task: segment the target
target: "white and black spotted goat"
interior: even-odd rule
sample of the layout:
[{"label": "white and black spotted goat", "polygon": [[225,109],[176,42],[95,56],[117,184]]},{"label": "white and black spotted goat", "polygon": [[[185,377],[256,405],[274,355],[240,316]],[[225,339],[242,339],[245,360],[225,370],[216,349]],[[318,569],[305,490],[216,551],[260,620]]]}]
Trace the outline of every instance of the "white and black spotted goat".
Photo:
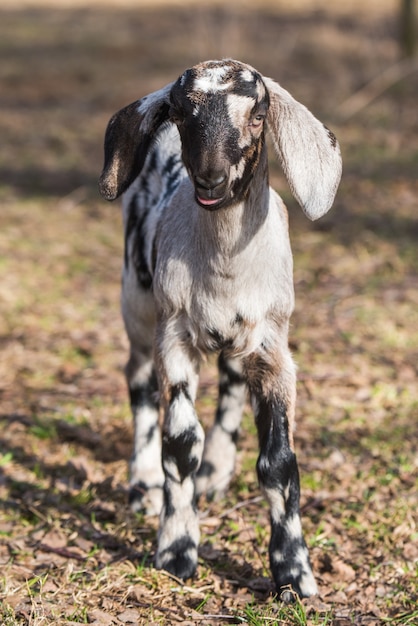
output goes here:
[{"label": "white and black spotted goat", "polygon": [[[268,129],[294,195],[310,219],[321,217],[331,207],[341,175],[340,151],[334,135],[279,85],[240,61],[207,61],[185,71],[178,80],[117,112],[109,122],[105,142],[105,163],[99,190],[110,201],[124,192],[125,254],[123,273],[122,310],[131,348],[126,372],[135,424],[134,452],[130,467],[131,502],[134,508],[161,514],[156,565],[185,580],[194,574],[197,566],[199,531],[196,497],[204,493],[210,497],[225,491],[233,473],[237,438],[247,387],[251,395],[259,438],[258,479],[271,507],[270,563],[277,590],[289,585],[302,597],[318,592],[302,534],[299,509],[299,479],[292,434],[295,405],[295,367],[288,348],[288,326],[294,303],[291,253],[286,209],[280,197],[269,187],[268,162],[264,130]],[[194,408],[201,357],[219,351],[220,384],[215,424],[206,439]],[[162,438],[158,422],[160,402],[165,412]]]}]

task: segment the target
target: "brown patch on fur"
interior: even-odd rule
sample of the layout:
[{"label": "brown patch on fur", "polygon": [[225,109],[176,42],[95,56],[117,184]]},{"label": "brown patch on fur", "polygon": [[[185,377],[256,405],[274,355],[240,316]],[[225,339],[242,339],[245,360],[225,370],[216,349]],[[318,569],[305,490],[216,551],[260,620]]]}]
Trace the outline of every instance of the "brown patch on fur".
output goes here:
[{"label": "brown patch on fur", "polygon": [[198,65],[193,68],[196,72],[196,76],[204,76],[207,70],[221,67],[227,70],[220,80],[223,82],[227,82],[231,80],[235,76],[236,72],[247,68],[247,66],[240,62],[228,59],[223,61],[210,61],[204,62]]},{"label": "brown patch on fur", "polygon": [[251,162],[251,166],[252,172],[256,172],[255,171],[259,165],[262,149],[264,142],[262,134],[258,139],[254,140],[244,151],[244,157],[247,162]]},{"label": "brown patch on fur", "polygon": [[293,434],[296,398],[296,371],[287,342],[287,322],[280,317],[273,316],[272,320],[276,327],[275,337],[279,340],[273,345],[263,346],[243,360],[244,372],[251,392],[268,400],[279,399],[285,405],[289,430],[288,435],[291,449],[294,450]]},{"label": "brown patch on fur", "polygon": [[273,352],[262,351],[260,350],[253,353],[244,359],[244,370],[248,379],[248,383],[251,390],[269,399],[280,396],[286,405],[290,405],[294,391],[290,388],[294,381],[293,377],[289,372],[281,353],[278,351]]},{"label": "brown patch on fur", "polygon": [[285,405],[288,422],[288,436],[290,448],[294,450],[293,432],[296,396],[296,381],[294,373],[287,369],[280,353],[269,354],[265,357],[259,353],[254,353],[244,360],[244,371],[248,381],[249,388],[256,396],[260,395],[268,400],[279,399]]},{"label": "brown patch on fur", "polygon": [[204,91],[198,90],[196,91],[192,91],[187,94],[187,96],[191,103],[195,105],[200,105],[205,104],[205,103],[207,99],[207,95]]},{"label": "brown patch on fur", "polygon": [[258,164],[260,156],[259,141],[255,141],[249,145],[245,150],[244,153],[244,157],[247,162],[254,160],[252,164],[254,171]]}]

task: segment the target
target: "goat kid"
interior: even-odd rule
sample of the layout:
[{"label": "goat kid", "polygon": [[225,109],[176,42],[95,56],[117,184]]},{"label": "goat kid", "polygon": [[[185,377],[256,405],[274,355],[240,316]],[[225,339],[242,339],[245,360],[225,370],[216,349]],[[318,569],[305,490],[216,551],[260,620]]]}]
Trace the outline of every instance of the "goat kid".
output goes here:
[{"label": "goat kid", "polygon": [[[269,185],[265,129],[269,130],[278,156],[293,193],[309,218],[317,219],[330,209],[341,177],[341,157],[335,136],[278,84],[242,62],[230,60],[204,62],[184,72],[178,80],[120,110],[110,120],[105,137],[105,163],[99,185],[102,196],[111,201],[124,192],[125,252],[122,287],[122,311],[131,349],[126,372],[135,427],[134,451],[130,466],[130,497],[133,508],[161,514],[156,565],[185,580],[194,575],[197,565],[199,534],[196,496],[213,497],[224,492],[233,474],[237,439],[247,388],[251,395],[259,438],[258,479],[270,506],[271,530],[269,553],[272,572],[278,592],[290,586],[301,597],[318,593],[302,533],[299,508],[299,476],[293,441],[296,371],[288,346],[288,326],[294,303],[291,254],[286,207]],[[214,425],[206,439],[194,409],[200,362],[205,355],[217,351],[220,374],[218,406]],[[165,413],[162,439],[158,425],[160,402]]]}]

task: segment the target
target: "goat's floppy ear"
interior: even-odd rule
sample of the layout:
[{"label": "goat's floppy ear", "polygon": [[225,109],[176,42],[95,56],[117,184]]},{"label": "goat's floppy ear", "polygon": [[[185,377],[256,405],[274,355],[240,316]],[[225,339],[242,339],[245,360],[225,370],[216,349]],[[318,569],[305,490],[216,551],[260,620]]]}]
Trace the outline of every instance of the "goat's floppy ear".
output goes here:
[{"label": "goat's floppy ear", "polygon": [[270,104],[267,120],[274,146],[293,194],[305,213],[313,221],[324,215],[332,206],[341,176],[342,164],[339,146],[335,136],[301,104],[294,99],[288,92],[272,80],[262,77],[270,96]]},{"label": "goat's floppy ear", "polygon": [[104,166],[99,182],[99,190],[102,196],[108,200],[113,200],[120,196],[129,186],[140,172],[144,164],[148,149],[159,127],[168,120],[169,110],[169,96],[173,83],[171,83],[165,87],[131,104],[114,114],[110,120],[106,131],[104,148],[105,152]]}]

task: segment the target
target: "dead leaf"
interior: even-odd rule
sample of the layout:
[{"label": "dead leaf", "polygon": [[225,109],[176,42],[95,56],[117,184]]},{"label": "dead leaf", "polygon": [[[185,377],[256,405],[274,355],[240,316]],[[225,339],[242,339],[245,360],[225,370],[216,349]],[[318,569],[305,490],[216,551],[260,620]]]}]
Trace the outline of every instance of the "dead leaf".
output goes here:
[{"label": "dead leaf", "polygon": [[335,572],[336,576],[339,580],[346,581],[346,582],[354,580],[356,576],[356,573],[352,566],[346,563],[340,559],[337,558],[332,560],[332,571]]},{"label": "dead leaf", "polygon": [[115,623],[115,618],[111,615],[99,609],[94,609],[91,611],[89,611],[89,618],[95,621],[89,622],[98,626],[109,626]]},{"label": "dead leaf", "polygon": [[128,609],[118,615],[118,620],[125,624],[138,624],[140,617],[140,616],[139,612],[135,609]]}]

